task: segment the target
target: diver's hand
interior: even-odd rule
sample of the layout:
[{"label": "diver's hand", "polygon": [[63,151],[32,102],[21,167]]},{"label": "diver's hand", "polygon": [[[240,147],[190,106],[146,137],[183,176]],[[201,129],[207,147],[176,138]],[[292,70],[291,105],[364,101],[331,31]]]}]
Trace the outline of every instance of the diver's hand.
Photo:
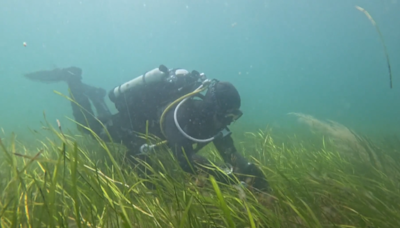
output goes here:
[{"label": "diver's hand", "polygon": [[252,188],[263,192],[269,192],[270,190],[269,184],[265,177],[263,173],[256,165],[252,163],[248,163],[243,173],[247,175],[244,181],[248,187],[248,188]]}]

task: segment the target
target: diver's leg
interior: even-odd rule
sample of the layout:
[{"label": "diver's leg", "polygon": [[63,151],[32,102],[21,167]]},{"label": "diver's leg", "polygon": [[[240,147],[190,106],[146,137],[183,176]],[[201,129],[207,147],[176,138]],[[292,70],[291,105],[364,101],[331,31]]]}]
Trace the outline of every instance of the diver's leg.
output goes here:
[{"label": "diver's leg", "polygon": [[73,111],[73,115],[76,122],[78,122],[77,128],[81,131],[85,133],[89,133],[83,126],[91,128],[97,133],[99,128],[99,124],[96,120],[90,103],[89,98],[85,93],[85,87],[80,80],[67,81],[69,87],[71,98],[72,98],[71,105]]},{"label": "diver's leg", "polygon": [[[88,133],[80,124],[84,126],[92,128],[96,132],[100,130],[98,121],[95,119],[94,115],[89,98],[93,97],[95,93],[93,91],[95,90],[90,88],[92,87],[86,85],[81,82],[82,78],[81,76],[82,72],[81,68],[77,67],[70,67],[66,68],[57,68],[53,70],[48,70],[38,71],[26,74],[24,76],[31,80],[38,81],[46,83],[54,83],[62,81],[68,84],[72,99],[71,104],[73,112],[73,116],[78,123],[78,129]],[[94,98],[95,101],[93,103],[98,110],[98,114],[101,113],[101,114],[106,113],[107,109],[103,100],[103,104]],[[100,99],[102,100],[104,96]]]},{"label": "diver's leg", "polygon": [[85,95],[91,100],[93,105],[94,105],[96,110],[97,116],[100,119],[104,119],[111,116],[111,113],[104,100],[105,95],[106,97],[106,92],[103,88],[99,88],[87,85],[82,83],[84,90]]}]

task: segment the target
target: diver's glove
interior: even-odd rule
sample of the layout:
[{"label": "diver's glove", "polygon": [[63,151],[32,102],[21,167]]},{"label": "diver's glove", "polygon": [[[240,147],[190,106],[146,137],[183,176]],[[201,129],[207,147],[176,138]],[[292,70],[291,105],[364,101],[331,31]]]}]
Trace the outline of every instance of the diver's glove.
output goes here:
[{"label": "diver's glove", "polygon": [[263,192],[269,192],[270,190],[269,184],[265,177],[263,173],[256,165],[252,163],[248,163],[244,169],[243,174],[247,175],[244,182],[253,188]]}]

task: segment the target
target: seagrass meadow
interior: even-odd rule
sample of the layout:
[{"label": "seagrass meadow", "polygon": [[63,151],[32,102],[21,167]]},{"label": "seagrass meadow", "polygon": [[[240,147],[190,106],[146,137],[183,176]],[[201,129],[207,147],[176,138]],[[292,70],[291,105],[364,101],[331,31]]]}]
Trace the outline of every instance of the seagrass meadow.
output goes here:
[{"label": "seagrass meadow", "polygon": [[[254,132],[239,132],[235,134],[237,146],[244,154],[261,168],[269,182],[271,190],[265,193],[240,184],[228,185],[217,182],[212,176],[199,175],[195,176],[183,172],[167,148],[159,148],[145,160],[138,161],[144,169],[128,164],[124,159],[125,148],[115,143],[107,143],[99,139],[61,131],[56,124],[45,121],[41,130],[33,131],[32,136],[38,141],[29,144],[19,141],[16,135],[3,133],[1,138],[0,173],[0,228],[13,227],[340,227],[344,228],[359,227],[400,227],[400,140],[395,137],[376,140],[361,136],[337,123],[321,121],[301,113],[291,113],[304,123],[304,131],[313,126],[313,134],[306,136],[277,132],[270,128]],[[201,152],[211,160],[218,162],[222,159],[211,145]],[[148,136],[149,141],[157,140]]]},{"label": "seagrass meadow", "polygon": [[[344,0],[340,1],[294,0],[100,0],[12,0],[0,0],[0,228],[304,228],[400,228],[400,0]],[[165,142],[150,133],[170,139],[171,146],[192,141],[196,150],[205,142],[230,133],[224,130],[213,136],[207,134],[232,122],[228,127],[237,151],[261,170],[270,188],[264,192],[254,188],[249,178],[241,175],[224,175],[231,170],[212,143],[199,150],[229,181],[199,172],[192,174],[185,172]],[[128,157],[127,144],[133,154],[142,144],[129,137],[144,129],[146,119],[149,128],[140,135],[148,145],[148,152],[135,157]],[[231,137],[216,143],[222,152],[233,152]],[[189,98],[204,100],[185,103]],[[238,157],[230,156],[231,164]]]}]

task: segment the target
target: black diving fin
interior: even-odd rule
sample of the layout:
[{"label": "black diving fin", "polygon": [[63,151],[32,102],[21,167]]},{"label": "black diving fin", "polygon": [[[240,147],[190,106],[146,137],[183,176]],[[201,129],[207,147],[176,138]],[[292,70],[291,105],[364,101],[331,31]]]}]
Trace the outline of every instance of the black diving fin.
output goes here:
[{"label": "black diving fin", "polygon": [[26,74],[24,76],[29,79],[46,83],[53,83],[63,81],[68,82],[82,79],[81,75],[82,71],[80,68],[76,67],[70,67],[68,68],[62,68],[64,69],[57,68],[53,70],[48,70],[38,71]]}]

